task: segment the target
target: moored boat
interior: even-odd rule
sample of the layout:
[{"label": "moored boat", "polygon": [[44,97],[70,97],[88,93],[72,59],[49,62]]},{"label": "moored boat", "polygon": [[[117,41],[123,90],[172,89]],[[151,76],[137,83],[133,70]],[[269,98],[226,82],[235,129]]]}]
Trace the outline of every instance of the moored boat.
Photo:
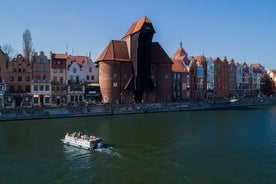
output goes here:
[{"label": "moored boat", "polygon": [[75,132],[70,134],[68,132],[65,136],[63,140],[62,138],[61,140],[64,144],[73,146],[85,149],[90,150],[101,148],[103,147],[103,139],[99,137],[94,136],[90,136],[80,133],[82,132],[77,133]]}]

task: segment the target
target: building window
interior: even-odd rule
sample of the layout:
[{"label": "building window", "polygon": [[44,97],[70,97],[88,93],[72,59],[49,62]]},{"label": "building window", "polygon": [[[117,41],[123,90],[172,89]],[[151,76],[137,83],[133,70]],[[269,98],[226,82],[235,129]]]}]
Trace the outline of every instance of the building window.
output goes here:
[{"label": "building window", "polygon": [[86,78],[87,81],[90,80],[90,76],[88,74]]},{"label": "building window", "polygon": [[44,85],[40,85],[39,88],[40,91],[44,91]]},{"label": "building window", "polygon": [[39,81],[41,80],[40,76],[36,76],[36,80]]},{"label": "building window", "polygon": [[63,77],[61,75],[60,79],[60,83],[63,84]]},{"label": "building window", "polygon": [[47,76],[43,76],[43,80],[46,81],[47,80]]},{"label": "building window", "polygon": [[30,77],[28,76],[26,76],[25,79],[25,81],[29,82],[30,81]]},{"label": "building window", "polygon": [[45,97],[45,103],[49,104],[50,102],[50,98],[49,97]]},{"label": "building window", "polygon": [[57,77],[56,76],[53,78],[54,82],[57,82]]},{"label": "building window", "polygon": [[61,67],[60,72],[61,73],[63,73],[63,69]]},{"label": "building window", "polygon": [[34,91],[38,91],[38,85],[34,85]]},{"label": "building window", "polygon": [[45,91],[49,91],[49,85],[45,85]]},{"label": "building window", "polygon": [[8,95],[7,102],[12,102],[12,98],[13,97],[9,96]]},{"label": "building window", "polygon": [[31,86],[27,86],[25,87],[26,91],[27,92],[29,92],[27,93],[31,92]]},{"label": "building window", "polygon": [[57,73],[57,69],[53,69],[55,70],[52,72]]},{"label": "building window", "polygon": [[57,65],[61,65],[62,63],[62,61],[61,60],[57,60],[56,63]]},{"label": "building window", "polygon": [[73,68],[73,73],[77,73],[77,69],[75,68]]},{"label": "building window", "polygon": [[47,66],[43,66],[43,72],[47,72]]},{"label": "building window", "polygon": [[20,81],[18,82],[22,81],[22,77],[20,75],[17,79],[17,81]]},{"label": "building window", "polygon": [[44,58],[39,58],[39,60],[40,64],[44,64]]},{"label": "building window", "polygon": [[9,79],[9,81],[14,81],[14,77],[12,76],[10,76]]},{"label": "building window", "polygon": [[92,67],[89,67],[89,72],[92,72]]},{"label": "building window", "polygon": [[26,96],[24,100],[26,102],[30,102],[30,97],[28,96]]},{"label": "building window", "polygon": [[41,69],[38,65],[36,68],[36,72],[40,72],[41,70]]},{"label": "building window", "polygon": [[94,80],[94,76],[91,76],[91,80]]},{"label": "building window", "polygon": [[34,97],[34,104],[38,104],[38,97]]},{"label": "building window", "polygon": [[[26,72],[26,69],[24,67],[23,72]],[[19,68],[20,72],[22,71],[20,70]]]},{"label": "building window", "polygon": [[113,87],[118,87],[118,83],[117,82],[113,82]]}]

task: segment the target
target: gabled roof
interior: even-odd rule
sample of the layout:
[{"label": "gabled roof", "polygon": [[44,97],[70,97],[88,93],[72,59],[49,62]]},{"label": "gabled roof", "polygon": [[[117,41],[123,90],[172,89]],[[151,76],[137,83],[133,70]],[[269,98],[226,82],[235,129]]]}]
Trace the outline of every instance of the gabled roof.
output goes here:
[{"label": "gabled roof", "polygon": [[222,62],[220,58],[218,57],[214,58],[213,57],[213,62]]},{"label": "gabled roof", "polygon": [[69,65],[74,61],[75,61],[79,64],[78,65],[83,67],[87,62],[87,60],[90,58],[87,56],[70,56],[72,55],[69,56],[70,62],[67,64]]},{"label": "gabled roof", "polygon": [[151,23],[151,22],[147,16],[145,16],[139,19],[139,20],[132,24],[132,25],[126,33],[123,38],[127,36],[131,35],[141,30],[141,29],[145,22],[146,23]]},{"label": "gabled roof", "polygon": [[183,48],[181,47],[178,49],[177,50],[174,54],[173,57],[177,59],[177,58],[182,56],[186,56],[187,54]]},{"label": "gabled roof", "polygon": [[124,41],[112,40],[107,46],[101,54],[97,59],[96,62],[103,61],[130,61],[129,55],[127,47],[127,43]]},{"label": "gabled roof", "polygon": [[63,54],[57,53],[52,53],[51,56],[52,59],[67,59],[67,53]]},{"label": "gabled roof", "polygon": [[186,71],[184,65],[183,67],[182,61],[178,60],[174,61],[174,62],[172,66],[172,71],[175,72],[185,72]]},{"label": "gabled roof", "polygon": [[200,56],[196,56],[193,58],[197,61],[201,61],[205,59],[205,56],[203,55],[198,55]]},{"label": "gabled roof", "polygon": [[152,42],[151,58],[153,63],[157,62],[162,63],[168,63],[173,64],[172,60],[170,58],[158,42]]}]

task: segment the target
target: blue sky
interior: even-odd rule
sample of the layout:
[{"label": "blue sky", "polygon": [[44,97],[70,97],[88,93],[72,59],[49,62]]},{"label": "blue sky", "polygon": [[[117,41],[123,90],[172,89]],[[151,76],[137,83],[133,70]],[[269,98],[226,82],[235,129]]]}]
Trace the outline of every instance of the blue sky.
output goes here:
[{"label": "blue sky", "polygon": [[87,55],[91,52],[93,60],[96,60],[108,43],[112,40],[120,40],[132,24],[141,17],[146,16],[151,20],[156,31],[153,40],[159,42],[170,57],[179,47],[179,42],[182,40],[184,48],[189,55],[200,55],[204,52],[204,56],[215,57],[225,57],[239,62],[254,63],[260,63],[267,68],[276,68],[276,61],[274,54],[276,51],[276,0],[170,0],[154,1],[144,0],[136,1],[118,0],[114,1],[110,0],[47,0],[43,1],[39,0],[0,0],[1,7],[0,16],[0,46],[7,43],[10,44],[20,53],[22,53],[22,35],[25,29],[30,29],[35,50],[39,52],[42,50],[49,56],[49,51],[60,53],[65,53],[67,44],[69,54],[80,55]]}]

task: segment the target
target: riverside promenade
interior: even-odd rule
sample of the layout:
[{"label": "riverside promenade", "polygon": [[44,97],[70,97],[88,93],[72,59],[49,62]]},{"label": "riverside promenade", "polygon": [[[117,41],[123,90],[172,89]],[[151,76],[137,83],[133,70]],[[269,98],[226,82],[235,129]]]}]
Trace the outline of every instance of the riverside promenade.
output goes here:
[{"label": "riverside promenade", "polygon": [[35,119],[58,118],[88,116],[111,115],[128,114],[147,113],[166,112],[187,111],[204,110],[227,109],[232,109],[244,107],[264,105],[269,105],[276,104],[276,97],[268,97],[264,98],[251,98],[237,99],[232,102],[226,99],[210,99],[202,101],[190,102],[159,103],[158,103],[121,104],[116,105],[112,104],[91,105],[83,106],[66,106],[58,107],[24,108],[0,109],[0,121],[10,121],[14,120]]}]

